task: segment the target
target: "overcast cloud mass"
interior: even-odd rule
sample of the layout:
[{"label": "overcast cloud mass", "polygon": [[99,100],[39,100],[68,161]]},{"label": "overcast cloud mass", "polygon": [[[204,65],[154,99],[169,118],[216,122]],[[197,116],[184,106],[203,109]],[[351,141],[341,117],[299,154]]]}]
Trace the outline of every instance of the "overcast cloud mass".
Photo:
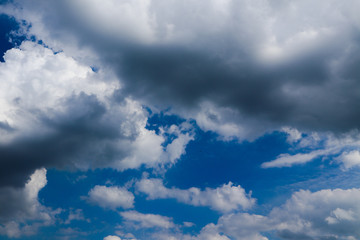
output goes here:
[{"label": "overcast cloud mass", "polygon": [[0,2],[0,49],[2,57],[0,64],[0,239],[93,239],[116,240],[127,239],[244,240],[360,240],[359,175],[360,157],[360,0],[320,0],[315,2],[308,0],[277,1],[261,0],[166,0],[12,0]]}]

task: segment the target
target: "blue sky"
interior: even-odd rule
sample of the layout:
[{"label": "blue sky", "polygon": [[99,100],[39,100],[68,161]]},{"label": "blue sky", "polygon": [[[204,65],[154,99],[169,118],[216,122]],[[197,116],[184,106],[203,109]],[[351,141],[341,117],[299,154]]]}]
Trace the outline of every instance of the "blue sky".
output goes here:
[{"label": "blue sky", "polygon": [[50,0],[13,0],[0,2],[0,239],[26,239],[177,240],[353,240],[360,238],[360,190],[359,79],[360,47],[358,34],[360,1],[321,1],[213,0],[209,1],[113,0],[60,1]]}]

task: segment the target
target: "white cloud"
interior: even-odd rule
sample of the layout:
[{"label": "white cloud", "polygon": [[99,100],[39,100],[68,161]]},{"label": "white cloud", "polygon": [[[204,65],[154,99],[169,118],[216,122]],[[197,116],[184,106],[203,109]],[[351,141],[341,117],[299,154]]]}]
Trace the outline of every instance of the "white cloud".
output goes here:
[{"label": "white cloud", "polygon": [[360,152],[357,150],[352,150],[354,151],[344,152],[336,159],[342,162],[345,169],[349,169],[360,165]]},{"label": "white cloud", "polygon": [[0,102],[1,110],[0,121],[8,123],[13,128],[17,130],[6,134],[1,134],[0,143],[7,143],[19,135],[29,135],[35,131],[42,134],[49,129],[39,126],[41,123],[33,111],[44,111],[50,114],[53,112],[60,112],[65,111],[62,99],[79,94],[83,92],[89,95],[93,94],[103,100],[111,94],[119,85],[113,81],[104,82],[100,80],[96,79],[96,74],[92,72],[91,68],[78,63],[72,58],[67,56],[63,53],[54,54],[53,51],[40,45],[26,41],[21,44],[19,48],[14,48],[6,52],[4,56],[5,62],[0,64],[0,77],[5,80],[0,83]]},{"label": "white cloud", "polygon": [[196,225],[197,224],[195,224],[191,222],[183,222],[183,226],[186,227],[192,227]]},{"label": "white cloud", "polygon": [[319,150],[313,151],[309,153],[299,153],[294,155],[286,154],[282,154],[278,156],[275,160],[268,162],[263,163],[261,166],[264,168],[270,168],[279,167],[277,168],[286,167],[290,167],[294,165],[304,164],[313,160],[316,158],[333,152],[332,149],[327,149],[325,150]]},{"label": "white cloud", "polygon": [[[185,149],[187,145],[194,137],[190,129],[185,128],[181,126],[172,125],[170,128],[166,129],[161,128],[161,132],[159,136],[153,131],[146,130],[144,125],[136,141],[132,144],[131,149],[132,155],[121,160],[113,164],[112,167],[122,170],[130,168],[137,168],[143,164],[149,167],[165,166],[171,166],[186,152]],[[176,135],[174,139],[164,147],[162,146],[166,139],[164,135],[167,133]]]},{"label": "white cloud", "polygon": [[283,205],[273,208],[268,215],[260,215],[244,213],[226,214],[220,217],[217,224],[208,224],[201,232],[198,236],[194,236],[190,239],[209,239],[207,238],[200,238],[207,232],[211,232],[211,236],[218,234],[223,234],[224,239],[268,240],[268,236],[274,236],[274,234],[282,239],[292,240],[305,239],[336,239],[340,240],[355,239],[359,239],[360,235],[359,227],[360,221],[360,208],[358,203],[360,198],[360,189],[333,189],[335,190],[326,189],[315,192],[303,190],[294,193]]},{"label": "white cloud", "polygon": [[349,189],[345,190],[341,189],[326,189],[314,193],[302,190],[293,194],[291,198],[281,207],[273,209],[269,217],[278,221],[277,228],[279,232],[293,237],[288,239],[296,239],[296,234],[303,234],[316,239],[323,237],[338,236],[334,239],[345,239],[351,237],[356,239],[360,237],[360,232],[357,226],[360,224],[360,207],[357,205],[360,198],[360,189]]},{"label": "white cloud", "polygon": [[168,229],[176,227],[171,218],[164,216],[153,214],[146,214],[140,213],[136,211],[128,211],[126,212],[120,212],[120,214],[124,219],[127,225],[137,229],[140,228],[161,228]]},{"label": "white cloud", "polygon": [[[262,168],[272,168],[291,167],[295,165],[305,164],[317,158],[324,157],[333,157],[340,154],[341,155],[333,158],[342,164],[345,170],[346,170],[360,164],[360,155],[358,150],[349,151],[348,149],[359,149],[360,145],[359,136],[357,131],[354,132],[350,132],[336,137],[332,134],[327,133],[320,136],[315,133],[309,134],[299,139],[298,136],[296,142],[293,143],[294,149],[292,150],[304,150],[308,153],[299,153],[292,155],[287,153],[285,154],[281,154],[274,160],[262,163]],[[290,131],[285,129],[285,133]],[[292,131],[296,133],[293,129]]]},{"label": "white cloud", "polygon": [[287,142],[291,144],[292,143],[296,142],[302,138],[302,133],[297,130],[298,129],[287,127],[283,127],[282,130],[284,132],[288,135],[287,138]]},{"label": "white cloud", "polygon": [[197,124],[202,130],[207,131],[211,131],[217,133],[222,140],[227,141],[235,139],[239,141],[248,140],[254,140],[273,127],[269,125],[256,119],[249,119],[245,117],[237,111],[232,108],[228,107],[222,107],[208,101],[205,101],[199,104],[199,108],[192,112],[187,109],[183,112],[180,111],[180,114],[188,118],[194,118]]},{"label": "white cloud", "polygon": [[183,134],[179,133],[177,138],[173,140],[170,144],[167,145],[165,151],[166,155],[165,162],[169,162],[174,164],[181,156],[185,154],[185,149],[188,143],[192,140],[194,140],[194,136],[193,135],[188,133]]},{"label": "white cloud", "polygon": [[222,216],[218,221],[216,225],[211,224],[206,227],[212,227],[212,231],[217,232],[223,232],[227,236],[234,239],[262,240],[269,240],[265,237],[259,231],[270,230],[272,229],[269,225],[269,218],[259,215],[244,213],[239,213],[237,214],[233,214]]},{"label": "white cloud", "polygon": [[116,209],[120,207],[126,209],[135,207],[134,206],[134,195],[126,189],[124,188],[117,187],[111,186],[112,187],[102,186],[97,185],[89,191],[88,195],[88,199],[91,203],[96,204],[104,208]]},{"label": "white cloud", "polygon": [[[120,94],[121,88],[119,81],[110,70],[104,69],[94,72],[91,67],[76,60],[63,52],[55,53],[50,49],[36,43],[25,41],[19,47],[8,50],[5,55],[5,62],[0,64],[0,77],[4,80],[0,82],[0,147],[1,153],[8,157],[4,161],[18,161],[17,165],[25,169],[23,173],[15,169],[0,170],[3,179],[14,179],[17,185],[26,178],[26,174],[29,170],[44,167],[70,167],[84,169],[109,167],[122,171],[130,168],[135,169],[143,165],[149,168],[166,167],[173,165],[185,152],[185,148],[189,141],[193,139],[193,135],[187,130],[181,128],[181,132],[164,147],[163,144],[167,139],[164,132],[158,134],[151,130],[145,129],[149,114],[140,102]],[[12,178],[5,177],[13,171],[17,171]],[[24,165],[24,158],[28,159]],[[14,152],[20,153],[19,157]],[[19,147],[24,150],[18,151]]]},{"label": "white cloud", "polygon": [[121,238],[117,236],[110,235],[108,236],[103,239],[104,240],[121,240]]},{"label": "white cloud", "polygon": [[354,217],[354,212],[351,210],[345,210],[340,208],[336,208],[335,210],[331,212],[331,216],[327,217],[325,220],[330,224],[335,224],[339,222],[340,221],[345,220],[349,221],[353,221],[357,220]]},{"label": "white cloud", "polygon": [[203,190],[194,187],[185,190],[174,188],[165,188],[161,179],[146,179],[146,178],[136,183],[136,189],[140,192],[147,194],[149,199],[162,199],[173,198],[181,202],[195,206],[208,206],[216,211],[225,212],[229,212],[242,209],[245,210],[250,209],[254,205],[256,200],[251,197],[251,193],[247,194],[243,188],[240,185],[236,186],[230,182],[214,189],[210,188]]},{"label": "white cloud", "polygon": [[194,238],[197,240],[231,240],[228,237],[218,232],[218,231],[217,227],[213,224],[208,224],[202,229],[199,235]]},{"label": "white cloud", "polygon": [[[71,222],[75,220],[78,221],[84,221],[86,220],[83,213],[82,209],[76,209],[75,211],[72,209],[71,208],[67,219],[64,223],[66,224],[70,224]],[[88,219],[87,221],[89,221]]]},{"label": "white cloud", "polygon": [[11,238],[14,237],[19,237],[25,235],[32,235],[36,234],[38,227],[47,226],[54,223],[54,217],[59,211],[54,211],[44,206],[38,201],[38,192],[45,187],[47,183],[46,174],[46,169],[39,169],[32,174],[29,180],[23,188],[12,188],[10,187],[0,188],[0,235],[5,235]]}]

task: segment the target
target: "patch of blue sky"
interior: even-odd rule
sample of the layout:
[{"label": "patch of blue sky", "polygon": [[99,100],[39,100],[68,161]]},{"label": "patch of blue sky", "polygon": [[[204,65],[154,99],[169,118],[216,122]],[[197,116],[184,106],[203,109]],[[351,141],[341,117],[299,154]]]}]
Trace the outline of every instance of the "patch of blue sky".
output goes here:
[{"label": "patch of blue sky", "polygon": [[19,26],[18,25],[14,18],[10,17],[9,16],[4,14],[0,14],[0,61],[3,62],[4,60],[3,56],[6,51],[14,47],[16,42],[14,39],[10,42],[10,38],[14,38],[11,36],[11,32],[17,30]]}]

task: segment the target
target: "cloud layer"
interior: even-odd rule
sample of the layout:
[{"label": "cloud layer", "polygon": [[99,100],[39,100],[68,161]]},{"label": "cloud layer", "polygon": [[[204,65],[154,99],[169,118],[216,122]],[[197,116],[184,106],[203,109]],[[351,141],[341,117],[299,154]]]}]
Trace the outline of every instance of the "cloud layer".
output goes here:
[{"label": "cloud layer", "polygon": [[[24,7],[24,12],[6,10],[19,18],[24,18],[33,24],[29,31],[39,38],[61,49],[72,48],[64,44],[65,40],[71,40],[94,50],[102,60],[109,64],[122,80],[125,92],[139,98],[159,104],[165,103],[181,108],[199,109],[203,101],[209,101],[220,107],[231,107],[239,114],[247,119],[255,118],[274,127],[280,127],[284,124],[304,129],[347,131],[359,127],[359,117],[357,113],[359,96],[357,92],[359,72],[357,70],[359,50],[357,30],[359,26],[357,13],[353,11],[358,5],[358,1],[319,1],[315,4],[311,1],[301,1],[274,3],[266,0],[248,1],[188,1],[184,3],[141,0],[133,2],[125,1],[109,1],[105,4],[95,0],[90,1],[34,1],[26,1],[18,0],[17,3]],[[247,124],[240,119],[237,124]],[[123,14],[110,14],[121,11]]]}]

